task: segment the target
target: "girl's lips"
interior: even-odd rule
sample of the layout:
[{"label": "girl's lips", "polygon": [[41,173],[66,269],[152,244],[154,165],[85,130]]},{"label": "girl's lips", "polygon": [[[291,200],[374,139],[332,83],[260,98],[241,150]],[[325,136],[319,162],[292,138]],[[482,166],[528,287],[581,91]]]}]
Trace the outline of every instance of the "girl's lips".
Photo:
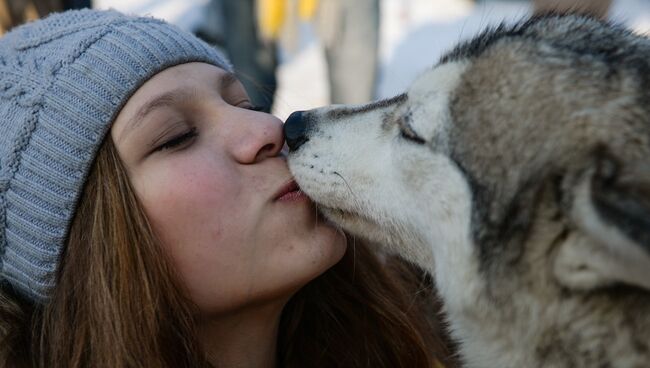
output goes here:
[{"label": "girl's lips", "polygon": [[293,179],[281,187],[274,197],[275,200],[282,201],[290,201],[303,200],[308,198],[300,189],[297,183]]},{"label": "girl's lips", "polygon": [[293,201],[304,200],[308,200],[308,197],[301,190],[297,190],[295,191],[289,192],[285,194],[278,198],[278,201]]}]

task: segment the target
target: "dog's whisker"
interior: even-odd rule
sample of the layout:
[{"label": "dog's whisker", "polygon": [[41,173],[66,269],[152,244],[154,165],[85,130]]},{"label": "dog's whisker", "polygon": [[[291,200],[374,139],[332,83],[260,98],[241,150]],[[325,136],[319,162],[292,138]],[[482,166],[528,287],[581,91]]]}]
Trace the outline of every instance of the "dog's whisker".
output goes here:
[{"label": "dog's whisker", "polygon": [[361,200],[359,199],[357,195],[349,184],[347,180],[339,173],[333,170],[332,174],[333,174],[341,178],[341,179],[345,184],[349,191],[352,196],[353,201],[356,208],[361,208],[361,204],[362,204]]},{"label": "dog's whisker", "polygon": [[352,279],[354,279],[356,274],[356,236],[352,236],[352,242],[351,247],[352,245],[353,259],[353,266]]}]

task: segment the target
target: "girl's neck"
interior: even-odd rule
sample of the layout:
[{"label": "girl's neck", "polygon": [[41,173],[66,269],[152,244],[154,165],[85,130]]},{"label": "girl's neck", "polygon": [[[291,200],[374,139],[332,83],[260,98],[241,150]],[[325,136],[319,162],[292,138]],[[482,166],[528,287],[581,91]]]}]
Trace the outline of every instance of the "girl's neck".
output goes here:
[{"label": "girl's neck", "polygon": [[228,368],[232,367],[245,368],[275,368],[277,364],[277,342],[280,318],[284,303],[276,304],[251,307],[231,313],[214,317],[200,321],[198,326],[200,342],[207,354],[210,363],[219,368]]}]

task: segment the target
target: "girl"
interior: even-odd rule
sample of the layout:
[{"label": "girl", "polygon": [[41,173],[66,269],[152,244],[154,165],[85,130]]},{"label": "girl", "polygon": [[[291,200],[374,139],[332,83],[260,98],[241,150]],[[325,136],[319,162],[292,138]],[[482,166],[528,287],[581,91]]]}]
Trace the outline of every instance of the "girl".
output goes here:
[{"label": "girl", "polygon": [[363,244],[349,244],[342,233],[322,219],[292,180],[283,155],[282,123],[271,115],[257,112],[226,61],[216,51],[189,34],[155,19],[128,17],[116,12],[84,10],[62,13],[19,27],[0,39],[0,281],[0,365],[14,367],[377,367],[432,367],[442,346],[426,316],[436,313],[414,297],[412,271],[401,265],[391,272]]}]

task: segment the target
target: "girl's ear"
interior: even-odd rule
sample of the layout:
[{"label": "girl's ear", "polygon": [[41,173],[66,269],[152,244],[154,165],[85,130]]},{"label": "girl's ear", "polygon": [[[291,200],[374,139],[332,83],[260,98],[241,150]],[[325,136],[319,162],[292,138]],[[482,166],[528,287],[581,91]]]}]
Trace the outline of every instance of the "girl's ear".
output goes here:
[{"label": "girl's ear", "polygon": [[634,165],[621,164],[609,155],[601,152],[594,162],[594,167],[585,174],[574,189],[572,207],[570,216],[577,229],[576,235],[560,249],[555,267],[556,273],[568,286],[587,289],[605,286],[609,284],[622,283],[650,290],[650,162],[640,162]]}]

